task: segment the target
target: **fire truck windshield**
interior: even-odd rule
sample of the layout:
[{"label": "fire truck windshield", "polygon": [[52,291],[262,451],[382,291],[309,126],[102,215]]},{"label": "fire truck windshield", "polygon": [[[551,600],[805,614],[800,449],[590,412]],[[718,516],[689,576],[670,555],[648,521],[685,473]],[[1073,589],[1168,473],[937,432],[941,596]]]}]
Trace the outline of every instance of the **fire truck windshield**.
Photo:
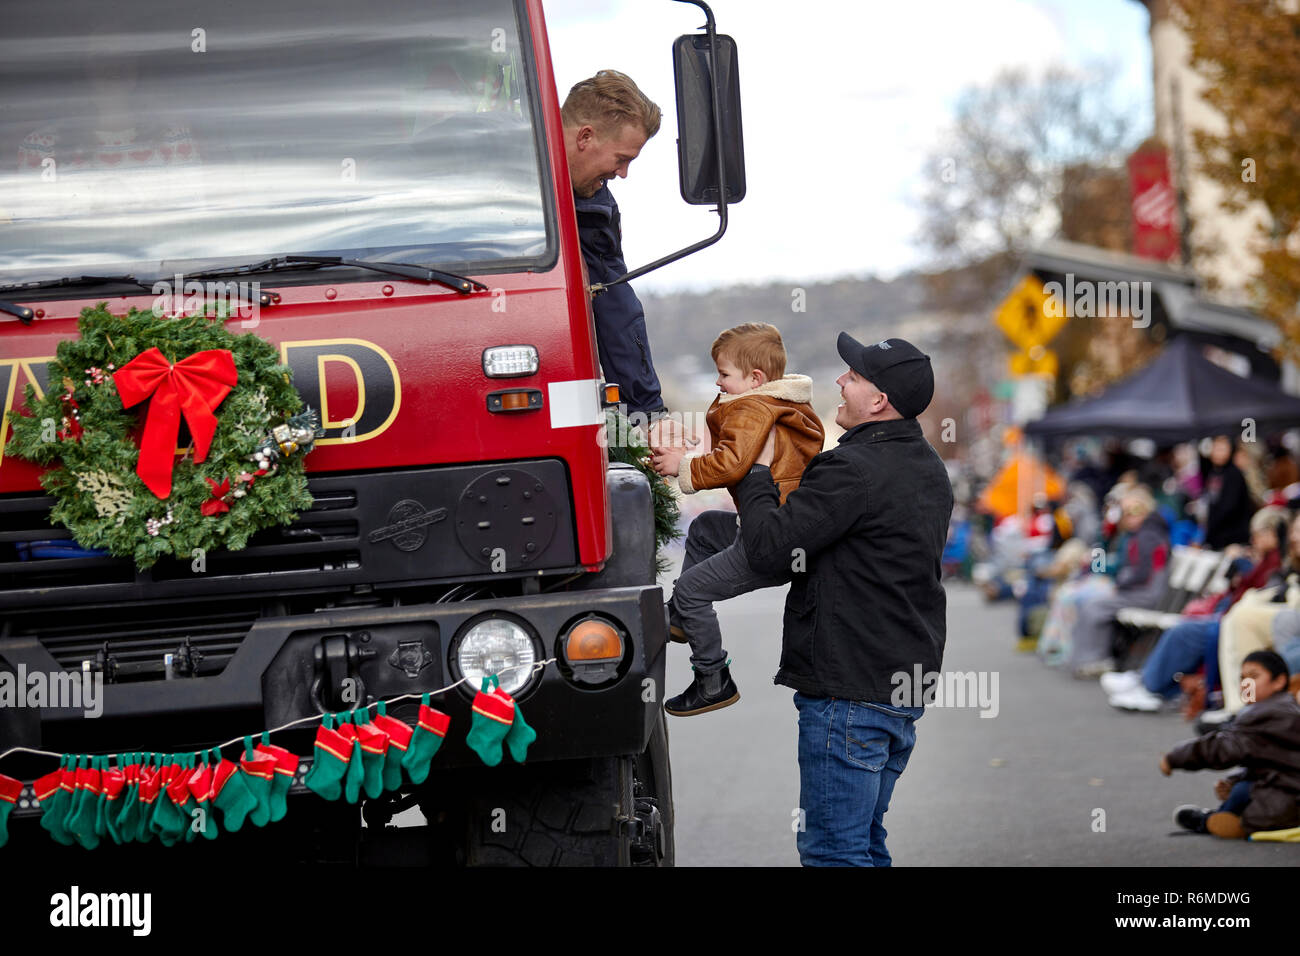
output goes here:
[{"label": "fire truck windshield", "polygon": [[421,264],[461,273],[501,271],[545,263],[551,255],[549,192],[544,189],[531,60],[522,13],[512,0],[222,0],[46,1],[7,5],[0,47],[0,286],[75,273],[157,275],[217,269],[287,252]]}]

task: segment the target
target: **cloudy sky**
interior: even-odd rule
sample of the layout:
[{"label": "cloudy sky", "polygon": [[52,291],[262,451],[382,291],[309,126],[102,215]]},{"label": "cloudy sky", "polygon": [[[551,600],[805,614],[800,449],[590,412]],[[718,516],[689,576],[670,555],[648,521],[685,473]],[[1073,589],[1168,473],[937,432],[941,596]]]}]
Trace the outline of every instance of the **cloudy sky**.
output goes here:
[{"label": "cloudy sky", "polygon": [[[638,280],[641,290],[699,289],[732,282],[801,281],[847,275],[891,276],[927,261],[914,240],[919,220],[917,202],[930,175],[923,160],[949,121],[958,92],[1015,65],[1038,70],[1054,64],[1114,74],[1116,89],[1145,129],[1150,127],[1151,67],[1146,9],[1136,0],[911,0],[905,3],[859,0],[711,0],[719,30],[738,42],[748,196],[732,210],[729,232],[717,245]],[[628,72],[665,113],[661,131],[631,166],[629,178],[611,185],[623,214],[625,254],[634,267],[713,232],[718,218],[711,207],[687,206],[680,198],[676,165],[676,135],[671,46],[677,35],[693,32],[704,22],[698,7],[670,0],[544,0],[560,98],[573,83],[607,66]]]}]

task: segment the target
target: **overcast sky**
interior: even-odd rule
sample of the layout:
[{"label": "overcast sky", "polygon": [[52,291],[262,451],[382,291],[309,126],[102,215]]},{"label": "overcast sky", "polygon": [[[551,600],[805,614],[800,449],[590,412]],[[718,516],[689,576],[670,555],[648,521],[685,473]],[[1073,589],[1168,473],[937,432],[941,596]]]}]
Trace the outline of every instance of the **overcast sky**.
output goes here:
[{"label": "overcast sky", "polygon": [[[737,40],[747,175],[747,197],[732,209],[728,233],[717,245],[640,279],[636,287],[648,291],[707,287],[735,282],[820,279],[848,275],[889,277],[927,262],[915,239],[919,218],[916,204],[930,175],[923,159],[950,120],[957,93],[1011,65],[1040,69],[1054,64],[1115,73],[1116,87],[1145,130],[1150,128],[1151,68],[1146,9],[1137,0],[855,0],[712,0],[718,30]],[[605,67],[626,71],[664,111],[663,127],[630,168],[629,178],[611,184],[622,211],[626,258],[632,268],[713,232],[718,221],[712,207],[686,205],[679,196],[671,44],[677,35],[694,32],[704,21],[698,7],[673,0],[544,0],[560,99],[573,83]]]}]

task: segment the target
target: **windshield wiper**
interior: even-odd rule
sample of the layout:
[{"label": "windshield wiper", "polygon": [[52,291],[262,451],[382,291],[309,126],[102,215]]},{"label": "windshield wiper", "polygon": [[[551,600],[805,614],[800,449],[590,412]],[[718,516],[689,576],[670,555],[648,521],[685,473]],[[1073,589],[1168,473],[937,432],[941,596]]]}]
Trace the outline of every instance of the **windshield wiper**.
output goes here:
[{"label": "windshield wiper", "polygon": [[215,277],[290,270],[296,268],[352,267],[415,280],[440,284],[466,295],[477,289],[486,291],[489,287],[474,279],[416,264],[358,260],[335,256],[291,255],[272,258],[238,267],[186,274],[198,278]]},{"label": "windshield wiper", "polygon": [[[18,293],[64,287],[93,286],[121,284],[131,285],[141,289],[152,291],[152,284],[148,284],[131,275],[104,276],[82,275],[43,280],[0,287],[0,295],[10,295]],[[16,316],[23,324],[31,324],[34,314],[33,309],[0,299],[0,311]]]},{"label": "windshield wiper", "polygon": [[[168,281],[170,276],[154,281],[142,280],[132,275],[98,276],[92,274],[37,281],[0,287],[0,295],[52,289],[85,286],[118,285],[130,285],[145,291],[153,292],[157,281]],[[35,314],[30,308],[0,299],[0,311],[14,315],[25,324],[31,324]],[[280,300],[277,292],[259,291],[257,304],[268,306]],[[252,299],[242,290],[237,290],[234,296],[251,303]]]}]

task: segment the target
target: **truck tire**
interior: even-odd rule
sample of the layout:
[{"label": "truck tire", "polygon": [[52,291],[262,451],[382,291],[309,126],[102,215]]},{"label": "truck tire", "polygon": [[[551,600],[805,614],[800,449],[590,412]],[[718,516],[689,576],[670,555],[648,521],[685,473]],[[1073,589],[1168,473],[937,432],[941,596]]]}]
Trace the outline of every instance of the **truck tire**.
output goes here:
[{"label": "truck tire", "polygon": [[625,756],[573,761],[561,761],[520,768],[496,768],[490,784],[473,797],[468,823],[468,844],[464,862],[471,866],[628,866],[631,859],[631,842],[620,821],[631,815],[634,807],[632,761]]},{"label": "truck tire", "polygon": [[674,861],[673,812],[666,726],[661,710],[644,754],[539,764],[529,767],[500,767],[479,776],[478,788],[470,802],[464,863],[475,866],[672,866]]}]

